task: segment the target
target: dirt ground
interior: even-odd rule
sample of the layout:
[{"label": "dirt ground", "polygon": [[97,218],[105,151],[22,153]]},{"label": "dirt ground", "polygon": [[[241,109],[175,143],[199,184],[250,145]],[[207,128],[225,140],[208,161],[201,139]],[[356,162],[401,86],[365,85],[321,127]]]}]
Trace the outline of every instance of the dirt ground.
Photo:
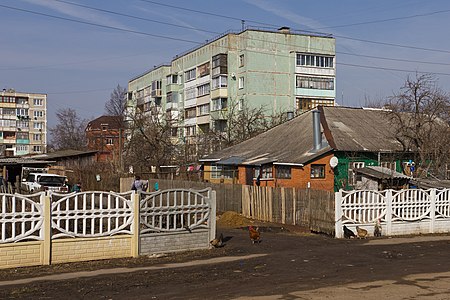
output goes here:
[{"label": "dirt ground", "polygon": [[[4,270],[0,270],[0,283],[21,278],[34,278],[45,275],[123,267],[156,267],[152,269],[142,269],[132,272],[114,272],[110,274],[53,281],[45,280],[22,284],[13,284],[0,287],[0,299],[185,299],[372,299],[450,299],[450,236],[428,236],[414,237],[338,240],[323,235],[309,234],[304,228],[252,222],[230,213],[221,216],[218,220],[218,233],[223,233],[226,242],[222,248],[132,259],[121,259]],[[252,244],[245,229],[248,224],[260,226],[263,241],[258,244]],[[174,263],[189,262],[214,258],[232,259],[237,256],[241,258],[232,261],[203,265],[194,263],[172,268]],[[250,255],[261,255],[253,258],[245,258]]]}]

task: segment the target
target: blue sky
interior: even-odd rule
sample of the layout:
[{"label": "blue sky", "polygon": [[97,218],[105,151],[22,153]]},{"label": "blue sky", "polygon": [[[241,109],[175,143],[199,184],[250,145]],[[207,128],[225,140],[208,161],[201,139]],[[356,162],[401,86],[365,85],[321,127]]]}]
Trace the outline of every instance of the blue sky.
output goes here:
[{"label": "blue sky", "polygon": [[[390,96],[400,88],[408,75],[414,75],[415,71],[435,73],[441,87],[446,91],[450,83],[450,40],[447,33],[450,27],[450,2],[442,0],[379,0],[375,1],[345,0],[308,1],[298,0],[229,0],[225,1],[125,0],[2,0],[0,6],[0,88],[12,88],[22,92],[48,93],[48,116],[49,126],[55,126],[55,110],[69,107],[75,109],[81,117],[91,119],[104,114],[104,105],[117,84],[126,87],[130,79],[163,62],[170,62],[174,56],[228,30],[240,30],[243,19],[246,25],[272,28],[288,26],[293,29],[331,33],[336,37],[337,85],[337,104],[349,106],[363,106]],[[89,9],[81,6],[87,6],[98,10]]]}]

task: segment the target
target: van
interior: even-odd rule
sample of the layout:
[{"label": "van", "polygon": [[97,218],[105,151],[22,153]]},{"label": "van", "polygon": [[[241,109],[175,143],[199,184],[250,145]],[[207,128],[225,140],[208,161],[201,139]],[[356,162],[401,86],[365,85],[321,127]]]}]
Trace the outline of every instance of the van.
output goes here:
[{"label": "van", "polygon": [[48,190],[61,193],[65,193],[69,192],[68,188],[66,184],[67,177],[59,175],[54,174],[42,173],[29,173],[27,177],[23,179],[21,186],[23,190],[33,193],[33,192],[44,191]]}]

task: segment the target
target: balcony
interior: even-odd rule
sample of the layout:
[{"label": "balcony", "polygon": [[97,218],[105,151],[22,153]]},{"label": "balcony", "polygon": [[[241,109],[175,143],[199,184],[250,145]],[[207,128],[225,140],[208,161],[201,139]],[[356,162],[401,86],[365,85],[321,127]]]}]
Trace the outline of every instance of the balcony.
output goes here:
[{"label": "balcony", "polygon": [[151,97],[156,98],[162,97],[162,90],[160,89],[155,89],[157,90],[152,90],[151,93]]}]

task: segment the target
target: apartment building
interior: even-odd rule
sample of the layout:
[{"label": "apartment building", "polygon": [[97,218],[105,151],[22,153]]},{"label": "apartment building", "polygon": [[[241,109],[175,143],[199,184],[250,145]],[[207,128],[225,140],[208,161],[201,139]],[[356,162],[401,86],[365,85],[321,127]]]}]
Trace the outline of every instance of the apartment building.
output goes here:
[{"label": "apartment building", "polygon": [[0,95],[0,156],[17,156],[31,154],[45,153],[47,144],[46,140],[47,134],[47,115],[46,111],[47,99],[47,94],[42,94],[18,92],[12,89],[3,89]]},{"label": "apartment building", "polygon": [[128,106],[130,110],[138,108],[145,113],[169,116],[174,126],[173,135],[188,143],[194,143],[197,136],[211,129],[220,131],[226,129],[229,111],[238,111],[244,108],[263,108],[267,115],[288,114],[290,117],[319,105],[334,106],[335,96],[335,39],[329,36],[306,34],[292,31],[288,28],[284,27],[276,31],[249,29],[236,33],[228,33],[191,50],[178,55],[169,63],[156,66],[145,73],[130,80],[128,87]]}]

